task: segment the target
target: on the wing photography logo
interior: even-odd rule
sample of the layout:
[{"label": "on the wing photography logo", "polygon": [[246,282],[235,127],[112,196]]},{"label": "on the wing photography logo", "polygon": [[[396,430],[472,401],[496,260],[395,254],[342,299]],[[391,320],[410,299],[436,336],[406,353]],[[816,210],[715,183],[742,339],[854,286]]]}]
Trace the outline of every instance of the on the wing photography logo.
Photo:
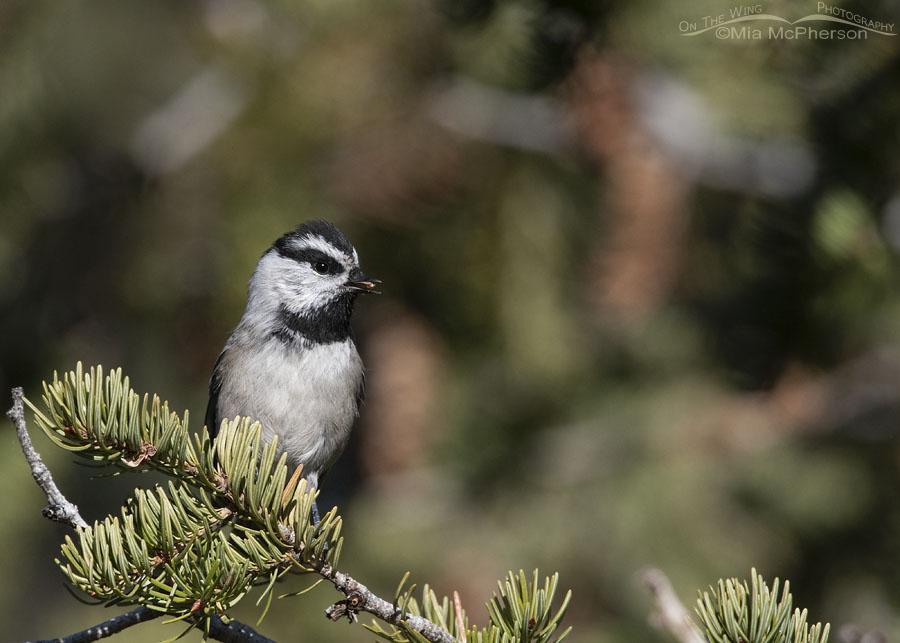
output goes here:
[{"label": "on the wing photography logo", "polygon": [[880,21],[863,14],[819,1],[815,12],[792,20],[765,12],[762,4],[735,6],[725,13],[703,16],[695,20],[681,20],[677,26],[682,36],[697,36],[711,32],[718,40],[866,40],[870,37],[895,36],[893,23]]}]

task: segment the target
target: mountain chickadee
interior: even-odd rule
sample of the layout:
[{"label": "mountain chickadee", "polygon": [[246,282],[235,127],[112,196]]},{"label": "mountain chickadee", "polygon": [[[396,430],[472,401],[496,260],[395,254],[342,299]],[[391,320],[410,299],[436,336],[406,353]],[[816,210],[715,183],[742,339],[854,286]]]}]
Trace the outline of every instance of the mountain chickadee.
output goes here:
[{"label": "mountain chickadee", "polygon": [[[379,281],[361,273],[357,252],[343,234],[330,223],[313,220],[282,236],[263,254],[250,281],[248,302],[242,318],[217,359],[209,384],[210,397],[206,415],[206,426],[214,438],[222,421],[243,415],[261,423],[264,443],[277,435],[280,449],[286,453],[289,471],[303,464],[302,474],[313,489],[346,447],[364,392],[364,369],[349,327],[353,304],[358,293],[371,293]],[[313,522],[318,523],[318,508],[313,504]]]}]

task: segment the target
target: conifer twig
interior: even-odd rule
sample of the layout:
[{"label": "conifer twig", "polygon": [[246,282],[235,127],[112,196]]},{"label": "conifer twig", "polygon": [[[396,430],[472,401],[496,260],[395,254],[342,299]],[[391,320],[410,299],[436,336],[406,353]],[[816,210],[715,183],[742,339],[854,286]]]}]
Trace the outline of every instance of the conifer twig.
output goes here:
[{"label": "conifer twig", "polygon": [[[23,388],[16,387],[12,389],[13,405],[6,414],[16,427],[18,439],[35,481],[46,494],[49,505],[41,512],[49,519],[74,527],[88,527],[87,523],[82,517],[76,505],[68,500],[57,487],[51,473],[34,447],[29,435],[25,418],[23,399],[24,393]],[[142,606],[82,631],[63,637],[46,641],[40,643],[87,643],[109,637],[137,624],[163,616],[162,612]],[[273,643],[270,639],[266,638],[247,625],[235,620],[226,624],[218,616],[210,620],[210,638],[228,643]]]},{"label": "conifer twig", "polygon": [[[88,374],[79,362],[75,370],[44,384],[47,416],[23,397],[21,388],[13,391],[14,406],[10,412],[34,476],[51,503],[69,507],[68,524],[79,527],[84,522],[77,509],[63,498],[31,443],[25,427],[23,402],[34,410],[36,422],[56,445],[92,460],[134,468],[141,464],[180,480],[151,490],[138,489],[122,508],[121,518],[111,515],[78,533],[78,543],[67,535],[58,564],[73,585],[96,600],[143,605],[131,613],[58,641],[95,641],[162,612],[202,630],[208,638],[235,642],[272,643],[248,626],[228,619],[223,612],[265,580],[269,599],[275,582],[288,571],[319,574],[346,597],[326,610],[328,618],[354,620],[363,611],[394,627],[388,632],[376,624],[366,627],[389,641],[413,640],[434,643],[464,643],[465,622],[458,594],[455,598],[455,613],[445,597],[442,602],[425,586],[422,607],[399,587],[392,603],[379,597],[354,578],[335,569],[342,543],[341,518],[334,509],[316,524],[309,522],[314,494],[310,493],[298,470],[288,482],[285,455],[277,459],[277,443],[262,444],[262,426],[242,417],[223,424],[214,443],[205,433],[189,435],[187,411],[182,418],[156,396],[139,396],[118,368],[104,378],[102,366],[92,367]],[[550,642],[572,596],[569,591],[555,615],[551,609],[558,573],[538,587],[538,570],[530,583],[521,569],[518,575],[512,573],[488,606],[492,622],[482,636],[509,636],[538,627],[535,641]],[[235,531],[218,531],[236,513]],[[148,577],[155,587],[146,592]]]},{"label": "conifer twig", "polygon": [[13,406],[6,414],[15,425],[18,438],[24,454],[36,482],[46,494],[49,505],[41,512],[44,516],[52,520],[66,524],[72,527],[88,527],[87,522],[82,518],[76,505],[70,502],[58,489],[49,470],[34,447],[27,430],[23,402],[24,393],[22,387],[16,387],[12,389]]},{"label": "conifer twig", "polygon": [[397,625],[403,620],[413,629],[433,643],[457,643],[456,639],[448,632],[434,623],[420,616],[402,613],[400,609],[389,602],[377,596],[364,585],[346,574],[332,569],[329,565],[324,565],[319,571],[320,575],[329,581],[348,598],[349,606],[345,600],[328,607],[325,612],[330,619],[336,620],[345,615],[349,616],[360,611],[365,611],[392,625]]},{"label": "conifer twig", "polygon": [[657,611],[653,615],[655,624],[667,630],[681,643],[706,643],[706,641],[692,621],[687,610],[678,598],[673,589],[669,580],[661,570],[654,568],[647,568],[641,575],[643,580],[656,602]]}]

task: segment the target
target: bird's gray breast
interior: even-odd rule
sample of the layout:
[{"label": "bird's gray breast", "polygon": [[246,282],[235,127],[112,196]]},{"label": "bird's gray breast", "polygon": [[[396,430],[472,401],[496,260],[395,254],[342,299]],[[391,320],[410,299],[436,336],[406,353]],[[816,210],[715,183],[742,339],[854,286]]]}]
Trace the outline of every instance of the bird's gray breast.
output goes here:
[{"label": "bird's gray breast", "polygon": [[275,339],[256,345],[254,350],[247,350],[237,337],[223,357],[228,363],[224,372],[236,375],[223,381],[219,397],[219,417],[230,419],[237,415],[247,416],[261,423],[265,442],[276,434],[291,466],[304,465],[304,475],[315,480],[330,467],[346,446],[358,409],[359,392],[363,382],[363,366],[354,343],[350,338],[340,342],[302,346],[298,343],[289,344]]}]

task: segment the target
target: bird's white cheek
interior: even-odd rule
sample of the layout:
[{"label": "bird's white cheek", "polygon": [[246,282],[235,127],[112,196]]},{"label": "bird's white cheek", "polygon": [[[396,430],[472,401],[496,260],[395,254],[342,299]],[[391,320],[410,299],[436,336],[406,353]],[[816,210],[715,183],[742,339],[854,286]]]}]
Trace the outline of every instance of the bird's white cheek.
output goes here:
[{"label": "bird's white cheek", "polygon": [[278,293],[280,301],[289,308],[294,311],[298,311],[315,306],[322,294],[316,284],[300,280],[296,280],[292,282],[284,282],[279,285]]},{"label": "bird's white cheek", "polygon": [[292,312],[302,313],[315,310],[326,305],[343,292],[341,282],[327,282],[319,281],[312,283],[308,283],[295,288],[284,297],[284,303]]}]

